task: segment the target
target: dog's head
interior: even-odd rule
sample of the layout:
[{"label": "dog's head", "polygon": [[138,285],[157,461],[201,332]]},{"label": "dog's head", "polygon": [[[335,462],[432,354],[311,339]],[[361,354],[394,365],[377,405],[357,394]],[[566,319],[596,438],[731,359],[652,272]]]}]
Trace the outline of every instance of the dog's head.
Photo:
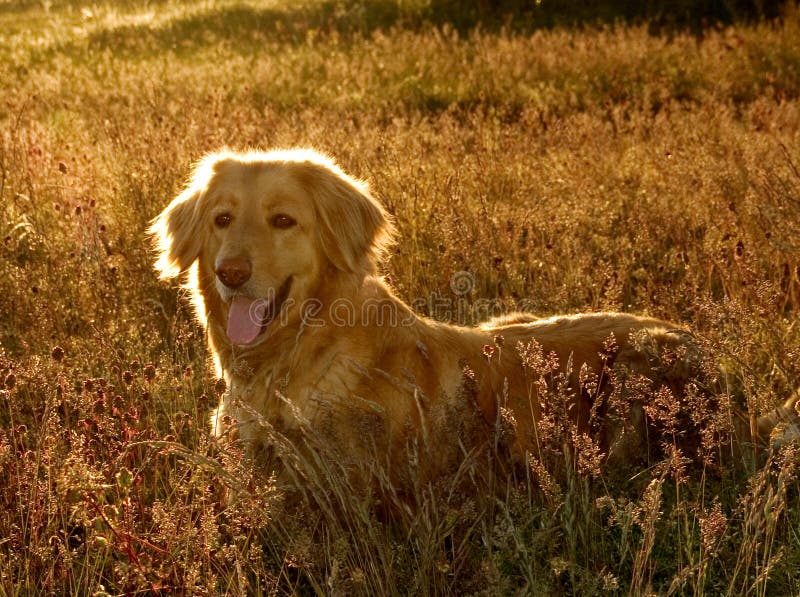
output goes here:
[{"label": "dog's head", "polygon": [[162,278],[173,278],[189,270],[197,262],[197,277],[189,286],[204,299],[218,298],[224,312],[229,340],[236,345],[254,344],[285,304],[302,305],[307,299],[315,297],[326,275],[346,274],[363,277],[374,273],[392,234],[392,226],[383,208],[370,194],[366,184],[349,177],[331,159],[310,150],[285,151],[236,153],[226,151],[210,155],[197,165],[185,190],[154,219],[150,228],[158,253],[156,268]]}]

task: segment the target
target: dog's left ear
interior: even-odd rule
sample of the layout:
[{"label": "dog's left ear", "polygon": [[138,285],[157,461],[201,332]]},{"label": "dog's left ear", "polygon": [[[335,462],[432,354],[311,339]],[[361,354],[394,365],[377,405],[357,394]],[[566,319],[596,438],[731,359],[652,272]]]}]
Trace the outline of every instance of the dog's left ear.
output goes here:
[{"label": "dog's left ear", "polygon": [[372,197],[366,184],[351,178],[334,165],[307,162],[300,164],[299,178],[312,196],[320,225],[319,232],[322,247],[331,262],[339,269],[346,272],[369,274],[375,273],[384,253],[392,241],[394,230],[390,217],[378,201]]}]

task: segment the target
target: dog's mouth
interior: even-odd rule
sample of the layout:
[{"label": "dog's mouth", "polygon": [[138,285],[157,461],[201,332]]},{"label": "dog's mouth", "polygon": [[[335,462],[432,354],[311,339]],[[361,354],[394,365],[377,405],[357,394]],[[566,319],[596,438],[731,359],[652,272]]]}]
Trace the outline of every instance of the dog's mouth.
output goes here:
[{"label": "dog's mouth", "polygon": [[267,298],[254,298],[241,295],[234,296],[229,306],[227,328],[227,335],[232,344],[242,346],[251,345],[256,341],[280,312],[282,307],[288,296],[293,281],[290,275],[276,292],[271,289]]}]

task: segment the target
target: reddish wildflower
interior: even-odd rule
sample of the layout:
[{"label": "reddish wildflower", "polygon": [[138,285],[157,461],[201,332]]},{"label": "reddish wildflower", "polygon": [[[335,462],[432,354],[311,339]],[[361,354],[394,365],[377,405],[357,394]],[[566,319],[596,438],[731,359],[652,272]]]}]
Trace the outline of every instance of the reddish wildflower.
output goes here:
[{"label": "reddish wildflower", "polygon": [[739,240],[736,245],[734,254],[734,258],[738,261],[739,260],[741,260],[744,255],[744,250],[745,250],[743,241]]}]

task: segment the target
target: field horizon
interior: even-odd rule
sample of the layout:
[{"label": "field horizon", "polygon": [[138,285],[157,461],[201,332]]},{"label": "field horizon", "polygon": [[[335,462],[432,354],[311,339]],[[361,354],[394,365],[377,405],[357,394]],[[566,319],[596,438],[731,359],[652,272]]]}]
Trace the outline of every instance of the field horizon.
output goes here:
[{"label": "field horizon", "polygon": [[[0,223],[0,595],[125,595],[148,593],[260,595],[800,595],[800,450],[793,444],[765,455],[731,454],[725,417],[681,411],[702,433],[703,460],[665,443],[662,458],[634,471],[589,467],[567,424],[548,439],[552,457],[514,476],[496,475],[491,493],[469,472],[495,463],[466,461],[455,477],[418,490],[412,507],[387,517],[382,507],[393,490],[366,495],[341,482],[341,471],[323,458],[312,462],[283,444],[307,482],[300,493],[284,492],[232,436],[212,437],[207,421],[224,388],[215,377],[204,335],[180,286],[157,280],[147,225],[181,190],[196,159],[221,148],[313,147],[332,156],[348,173],[365,180],[397,224],[398,240],[381,270],[400,297],[423,315],[461,325],[475,325],[500,311],[523,309],[538,316],[612,310],[660,317],[690,328],[730,381],[708,404],[736,405],[754,418],[779,405],[800,386],[800,11],[795,4],[730,2],[710,20],[696,19],[690,2],[670,20],[663,13],[569,17],[544,1],[542,11],[510,0],[479,2],[467,13],[448,0],[142,1],[86,2],[0,2]],[[566,389],[552,382],[546,395],[562,405]],[[670,409],[651,395],[654,418]],[[510,16],[489,18],[500,5]],[[437,297],[452,307],[437,311]]]}]

